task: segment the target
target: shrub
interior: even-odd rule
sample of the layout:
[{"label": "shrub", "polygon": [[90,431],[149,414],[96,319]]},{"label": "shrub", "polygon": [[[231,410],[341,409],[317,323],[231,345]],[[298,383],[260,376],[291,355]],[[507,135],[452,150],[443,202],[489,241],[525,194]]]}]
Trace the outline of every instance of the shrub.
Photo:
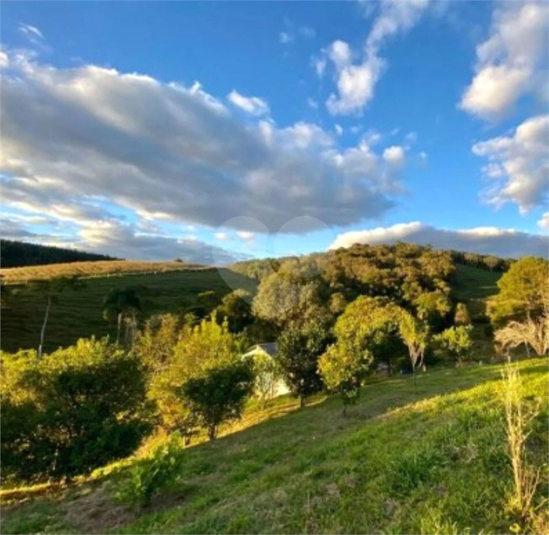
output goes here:
[{"label": "shrub", "polygon": [[173,485],[179,476],[179,470],[181,462],[181,437],[176,433],[169,442],[157,448],[149,458],[141,461],[130,469],[128,477],[124,479],[116,496],[122,501],[143,507],[149,505],[155,493],[161,490],[166,489]]},{"label": "shrub", "polygon": [[124,457],[132,453],[150,428],[144,373],[139,361],[136,357],[109,343],[107,339],[97,340],[79,340],[75,346],[59,350],[39,360],[35,352],[21,352],[13,356],[3,355],[2,380],[2,467],[4,475],[26,480],[50,478],[60,479],[88,473],[95,468],[115,459]]}]

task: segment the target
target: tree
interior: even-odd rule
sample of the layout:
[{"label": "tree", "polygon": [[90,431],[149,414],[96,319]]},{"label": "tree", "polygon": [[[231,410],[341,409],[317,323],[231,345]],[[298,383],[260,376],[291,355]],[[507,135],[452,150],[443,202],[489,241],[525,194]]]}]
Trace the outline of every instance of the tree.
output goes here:
[{"label": "tree", "polygon": [[472,323],[468,308],[465,303],[457,303],[456,310],[454,318],[454,323],[457,325],[469,325]]},{"label": "tree", "polygon": [[319,368],[328,390],[341,394],[345,414],[347,405],[356,403],[360,394],[360,390],[372,366],[376,349],[385,346],[395,326],[396,317],[388,299],[360,296],[350,304],[346,308],[335,324],[334,331],[336,338],[336,343],[330,346],[320,359]]},{"label": "tree", "polygon": [[472,331],[472,326],[455,326],[447,329],[435,337],[436,341],[453,356],[456,366],[460,366],[462,357],[465,354],[471,349],[472,345],[471,333]]},{"label": "tree", "polygon": [[136,339],[135,350],[145,361],[148,371],[148,398],[155,402],[157,409],[157,419],[160,427],[167,432],[178,431],[184,436],[187,443],[195,433],[197,423],[187,399],[182,396],[181,388],[190,379],[204,377],[210,369],[224,367],[239,360],[239,338],[230,333],[226,321],[219,325],[214,314],[212,317],[203,320],[197,325],[175,322],[172,316],[154,324],[147,325],[142,333]]},{"label": "tree", "polygon": [[496,331],[494,337],[496,342],[504,349],[513,349],[524,344],[528,352],[529,346],[535,351],[536,355],[546,355],[549,350],[549,316],[544,315],[534,320],[530,318],[523,322],[511,321],[504,327]]},{"label": "tree", "polygon": [[140,289],[133,287],[125,287],[121,288],[115,288],[110,291],[105,298],[104,302],[103,315],[106,320],[111,320],[115,318],[117,323],[117,334],[116,343],[120,343],[120,335],[123,322],[126,324],[126,340],[130,334],[134,335],[136,329],[137,315],[142,309],[142,305],[140,297]]},{"label": "tree", "polygon": [[263,279],[260,284],[252,306],[253,313],[260,318],[273,322],[280,326],[292,319],[296,318],[305,313],[306,309],[313,305],[317,301],[318,283],[313,279],[293,272],[294,266],[284,267],[279,272],[270,274]]},{"label": "tree", "polygon": [[433,329],[438,330],[443,324],[443,320],[451,310],[452,306],[449,298],[442,290],[434,290],[436,291],[427,292],[420,294],[415,303],[417,310],[417,317],[422,320],[427,322]]},{"label": "tree", "polygon": [[337,393],[342,397],[343,403],[343,414],[346,415],[346,409],[348,405],[354,404],[358,401],[361,387],[369,372],[373,359],[373,355],[368,349],[360,348],[353,348],[352,344],[342,343],[338,340],[338,344],[332,344],[319,360],[319,369],[327,389],[332,392]]},{"label": "tree", "polygon": [[215,440],[221,423],[240,418],[243,410],[246,399],[250,396],[253,390],[254,376],[251,366],[245,362],[238,362],[230,365],[208,370],[204,376],[190,379],[181,387],[181,394],[186,399],[199,426],[205,428],[210,440]]},{"label": "tree", "polygon": [[415,375],[416,367],[423,364],[425,351],[429,340],[429,330],[426,324],[418,320],[406,311],[402,310],[399,314],[399,333],[408,350],[415,382]]},{"label": "tree", "polygon": [[533,257],[525,257],[513,263],[508,271],[498,280],[499,293],[489,301],[488,314],[494,326],[502,326],[506,321],[513,320],[521,322],[528,319],[536,319],[544,314],[549,314],[549,262],[545,259]]},{"label": "tree", "polygon": [[216,309],[217,317],[221,319],[227,318],[229,329],[234,333],[240,332],[254,321],[250,305],[252,298],[250,293],[242,289],[238,289],[223,297],[221,303]]},{"label": "tree", "polygon": [[2,466],[3,472],[24,479],[69,478],[86,473],[113,460],[127,456],[134,452],[141,440],[150,430],[150,407],[146,400],[145,375],[138,357],[108,343],[108,339],[98,340],[80,340],[75,345],[39,358],[36,352],[21,352],[15,355],[2,355],[2,432]]},{"label": "tree", "polygon": [[46,299],[46,307],[43,321],[40,333],[40,338],[38,350],[38,357],[42,358],[45,334],[50,312],[51,305],[58,303],[60,294],[67,289],[77,290],[85,285],[81,278],[77,276],[73,276],[71,277],[61,277],[45,280],[36,281],[33,285],[37,292],[41,294]]},{"label": "tree", "polygon": [[318,360],[326,348],[329,342],[329,332],[323,324],[319,321],[312,319],[302,325],[295,322],[288,325],[286,329],[282,332],[277,341],[277,358],[281,372],[293,395],[299,397],[301,408],[305,403],[305,398],[322,389],[322,381],[318,371]]}]

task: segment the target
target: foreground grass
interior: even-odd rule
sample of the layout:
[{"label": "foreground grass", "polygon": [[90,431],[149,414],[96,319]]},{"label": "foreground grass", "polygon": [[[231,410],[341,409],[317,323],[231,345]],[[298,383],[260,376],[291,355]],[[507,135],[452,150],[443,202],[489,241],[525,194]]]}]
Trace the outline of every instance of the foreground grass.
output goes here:
[{"label": "foreground grass", "polygon": [[[366,387],[360,404],[353,408],[349,417],[343,419],[339,400],[317,398],[315,405],[298,411],[294,402],[281,398],[263,413],[258,407],[250,412],[238,430],[214,442],[200,444],[181,451],[180,478],[145,509],[131,508],[117,500],[115,491],[126,484],[126,470],[119,469],[90,483],[3,508],[2,533],[71,533],[94,532],[135,533],[510,533],[510,526],[518,522],[520,531],[540,532],[521,523],[507,508],[512,478],[506,451],[502,407],[498,397],[501,366],[477,366],[461,370],[441,369],[420,376],[415,387],[410,377],[399,377]],[[539,401],[544,410],[534,424],[529,444],[530,460],[543,468],[537,503],[547,496],[547,359],[521,362],[525,393]]]},{"label": "foreground grass", "polygon": [[[246,277],[224,270],[208,269],[150,273],[91,278],[86,280],[86,286],[76,291],[68,289],[59,295],[59,303],[52,305],[45,338],[45,351],[50,351],[73,344],[80,338],[94,336],[116,336],[116,327],[104,320],[102,312],[104,298],[112,288],[128,286],[145,286],[150,292],[144,307],[147,314],[170,312],[184,313],[195,306],[200,305],[210,308],[214,305],[226,294],[239,287],[253,290],[255,283]],[[6,307],[2,306],[2,321],[1,325],[2,349],[6,351],[37,348],[46,305],[44,295],[29,285],[14,285]],[[199,300],[199,293],[212,290],[215,302],[210,303]],[[89,262],[85,264],[97,264],[102,262]]]}]

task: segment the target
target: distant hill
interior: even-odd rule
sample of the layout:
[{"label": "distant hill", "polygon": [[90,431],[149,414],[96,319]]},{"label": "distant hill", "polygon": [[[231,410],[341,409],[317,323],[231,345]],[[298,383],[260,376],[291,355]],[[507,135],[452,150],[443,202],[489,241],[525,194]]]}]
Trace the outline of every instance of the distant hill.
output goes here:
[{"label": "distant hill", "polygon": [[117,260],[116,258],[105,255],[89,253],[72,249],[34,244],[17,241],[5,240],[0,241],[0,252],[1,264],[3,268],[42,265],[60,263],[66,263],[84,261]]}]

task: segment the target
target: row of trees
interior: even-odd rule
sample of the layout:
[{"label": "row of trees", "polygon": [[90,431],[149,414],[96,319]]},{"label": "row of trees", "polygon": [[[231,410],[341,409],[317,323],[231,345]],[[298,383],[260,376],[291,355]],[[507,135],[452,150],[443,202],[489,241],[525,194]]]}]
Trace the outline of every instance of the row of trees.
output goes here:
[{"label": "row of trees", "polygon": [[115,260],[115,258],[105,255],[97,254],[71,249],[42,245],[2,239],[0,245],[0,255],[2,259],[2,267],[5,268],[62,263],[85,261]]}]

